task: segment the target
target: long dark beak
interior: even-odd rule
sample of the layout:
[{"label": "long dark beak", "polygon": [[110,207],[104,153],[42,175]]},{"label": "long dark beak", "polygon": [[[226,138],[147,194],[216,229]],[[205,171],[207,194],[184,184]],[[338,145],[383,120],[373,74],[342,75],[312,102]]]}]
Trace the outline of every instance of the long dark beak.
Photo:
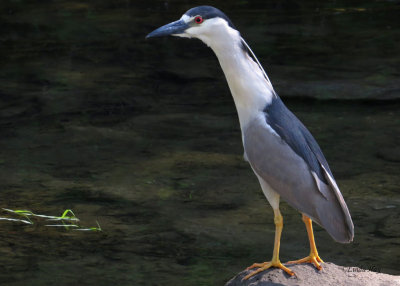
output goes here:
[{"label": "long dark beak", "polygon": [[184,32],[189,26],[187,23],[182,20],[179,20],[165,25],[153,31],[146,36],[146,38],[157,37],[172,35],[180,34]]}]

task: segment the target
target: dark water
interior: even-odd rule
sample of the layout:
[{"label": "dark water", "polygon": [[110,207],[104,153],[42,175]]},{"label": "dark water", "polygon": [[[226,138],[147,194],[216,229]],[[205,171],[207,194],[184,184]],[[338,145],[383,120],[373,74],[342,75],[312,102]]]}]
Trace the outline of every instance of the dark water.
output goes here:
[{"label": "dark water", "polygon": [[[177,18],[186,10],[201,3],[197,1],[1,1],[0,106],[0,185],[2,197],[0,208],[27,209],[41,214],[58,215],[71,208],[86,226],[101,224],[102,232],[83,232],[46,227],[40,222],[30,225],[0,221],[0,285],[221,285],[236,273],[252,263],[271,259],[274,232],[272,210],[263,196],[256,179],[242,157],[240,134],[236,112],[223,75],[212,52],[199,42],[172,38],[145,41],[144,36],[153,29]],[[276,89],[288,105],[309,128],[320,143],[351,210],[355,226],[355,241],[348,245],[336,244],[323,229],[316,227],[315,232],[320,254],[323,260],[400,275],[400,198],[399,194],[400,176],[400,83],[399,20],[400,5],[398,1],[330,1],[319,4],[314,1],[214,1],[214,5],[225,11],[240,30],[266,68]],[[283,202],[281,208],[285,223],[281,246],[281,261],[303,258],[308,252],[308,244],[301,216]]]}]

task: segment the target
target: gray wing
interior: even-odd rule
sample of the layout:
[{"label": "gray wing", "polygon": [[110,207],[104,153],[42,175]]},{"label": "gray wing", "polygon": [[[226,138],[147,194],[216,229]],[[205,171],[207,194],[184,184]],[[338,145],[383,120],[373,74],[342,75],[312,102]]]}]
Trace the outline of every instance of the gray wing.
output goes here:
[{"label": "gray wing", "polygon": [[298,154],[294,150],[266,121],[265,116],[260,115],[247,125],[243,132],[244,146],[248,160],[255,172],[262,178],[286,201],[294,208],[307,215],[327,230],[330,235],[336,240],[340,242],[350,242],[353,237],[354,229],[349,212],[342,196],[330,172],[326,167],[319,163],[320,173],[323,177],[323,181],[319,176],[303,157]]},{"label": "gray wing", "polygon": [[328,164],[317,142],[308,130],[296,116],[285,106],[280,97],[275,94],[271,104],[266,106],[264,110],[266,121],[271,127],[293,150],[297,154],[302,157],[309,167],[324,183],[328,184],[328,181],[325,177],[325,170],[333,179],[333,177]]}]

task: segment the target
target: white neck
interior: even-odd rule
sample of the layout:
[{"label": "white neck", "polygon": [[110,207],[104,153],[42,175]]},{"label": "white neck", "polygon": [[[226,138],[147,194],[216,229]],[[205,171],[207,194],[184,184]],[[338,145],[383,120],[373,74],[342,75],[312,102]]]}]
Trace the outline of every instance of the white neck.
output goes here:
[{"label": "white neck", "polygon": [[263,72],[242,47],[242,39],[238,31],[226,25],[216,25],[213,30],[213,36],[199,36],[200,39],[213,49],[219,61],[225,75],[235,103],[237,110],[242,131],[249,122],[263,110],[268,103],[270,103],[274,94],[272,86],[266,79]]}]

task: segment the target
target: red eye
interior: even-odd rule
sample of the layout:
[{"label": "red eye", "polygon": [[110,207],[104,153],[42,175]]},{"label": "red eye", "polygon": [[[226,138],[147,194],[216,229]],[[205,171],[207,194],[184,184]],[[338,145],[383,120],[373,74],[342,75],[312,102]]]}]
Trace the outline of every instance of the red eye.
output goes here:
[{"label": "red eye", "polygon": [[194,19],[197,24],[201,24],[203,22],[203,18],[200,16],[196,16],[195,19]]}]

